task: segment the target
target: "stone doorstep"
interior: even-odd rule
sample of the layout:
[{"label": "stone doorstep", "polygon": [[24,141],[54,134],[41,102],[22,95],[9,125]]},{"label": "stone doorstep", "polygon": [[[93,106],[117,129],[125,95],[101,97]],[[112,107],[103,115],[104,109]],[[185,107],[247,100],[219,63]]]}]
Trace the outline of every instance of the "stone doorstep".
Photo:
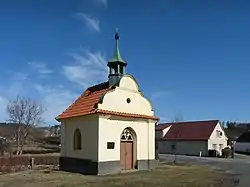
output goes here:
[{"label": "stone doorstep", "polygon": [[141,170],[134,169],[130,169],[128,170],[121,170],[120,173],[130,173],[139,171]]}]

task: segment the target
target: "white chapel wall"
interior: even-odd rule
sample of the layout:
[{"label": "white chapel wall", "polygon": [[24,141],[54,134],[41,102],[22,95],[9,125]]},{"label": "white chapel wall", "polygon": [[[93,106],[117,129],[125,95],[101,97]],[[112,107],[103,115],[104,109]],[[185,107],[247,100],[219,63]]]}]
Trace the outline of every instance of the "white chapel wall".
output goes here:
[{"label": "white chapel wall", "polygon": [[[62,140],[61,156],[69,157],[86,159],[90,159],[94,161],[98,161],[98,120],[97,115],[92,115],[94,116],[87,116],[72,118],[65,120],[63,120],[62,125],[62,129],[61,142]],[[74,133],[77,128],[81,131],[82,139],[82,149],[80,150],[74,150],[73,145],[73,137]]]},{"label": "white chapel wall", "polygon": [[[155,159],[155,122],[150,122],[134,120],[129,120],[125,118],[113,119],[99,118],[99,157],[98,161],[116,161],[120,160],[120,137],[124,129],[128,127],[132,128],[136,134],[136,143],[137,141],[136,150],[137,160]],[[107,142],[115,142],[115,149],[107,149]]]}]

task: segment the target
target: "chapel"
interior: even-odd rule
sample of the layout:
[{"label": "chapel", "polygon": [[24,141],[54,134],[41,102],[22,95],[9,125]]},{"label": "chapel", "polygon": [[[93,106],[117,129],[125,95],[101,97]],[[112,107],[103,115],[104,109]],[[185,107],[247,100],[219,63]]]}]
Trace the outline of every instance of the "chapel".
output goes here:
[{"label": "chapel", "polygon": [[125,70],[127,63],[121,56],[118,43],[119,39],[118,31],[115,34],[115,48],[113,56],[107,63],[109,70],[107,81],[87,88],[69,107],[55,119],[61,123],[61,153],[59,163],[61,170],[85,174],[100,175],[118,173],[124,170],[147,170],[154,169],[156,165],[155,154],[155,124],[159,119],[154,114],[154,109],[150,100],[143,95],[135,78],[131,75],[127,74]]}]

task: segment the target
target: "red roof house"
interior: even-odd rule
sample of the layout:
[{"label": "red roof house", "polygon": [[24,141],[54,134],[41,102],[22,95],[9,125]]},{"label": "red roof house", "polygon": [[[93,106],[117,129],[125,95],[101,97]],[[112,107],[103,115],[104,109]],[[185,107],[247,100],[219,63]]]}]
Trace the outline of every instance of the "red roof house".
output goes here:
[{"label": "red roof house", "polygon": [[208,149],[213,149],[217,150],[221,154],[222,149],[227,146],[227,138],[223,128],[218,120],[208,120],[206,121],[192,121],[182,122],[166,123],[160,124],[156,126],[156,139],[158,142],[159,152],[166,153],[173,153],[174,150],[176,150],[177,146],[176,144],[179,144],[178,148],[178,152],[182,154],[193,155],[199,155],[201,150],[204,154],[208,154]]}]

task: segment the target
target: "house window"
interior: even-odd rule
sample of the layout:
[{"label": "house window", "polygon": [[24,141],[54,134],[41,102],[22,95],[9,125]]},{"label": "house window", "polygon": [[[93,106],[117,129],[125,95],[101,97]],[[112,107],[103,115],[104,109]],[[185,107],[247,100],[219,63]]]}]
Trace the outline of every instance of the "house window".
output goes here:
[{"label": "house window", "polygon": [[219,144],[219,149],[222,150],[223,148],[223,144]]},{"label": "house window", "polygon": [[217,144],[213,144],[212,146],[215,151],[217,148]]},{"label": "house window", "polygon": [[172,144],[171,146],[171,150],[174,151],[176,147],[175,144]]},{"label": "house window", "polygon": [[73,142],[74,150],[81,150],[82,148],[82,138],[80,130],[77,128],[74,133]]},{"label": "house window", "polygon": [[222,137],[222,132],[218,130],[216,131],[217,137]]}]

